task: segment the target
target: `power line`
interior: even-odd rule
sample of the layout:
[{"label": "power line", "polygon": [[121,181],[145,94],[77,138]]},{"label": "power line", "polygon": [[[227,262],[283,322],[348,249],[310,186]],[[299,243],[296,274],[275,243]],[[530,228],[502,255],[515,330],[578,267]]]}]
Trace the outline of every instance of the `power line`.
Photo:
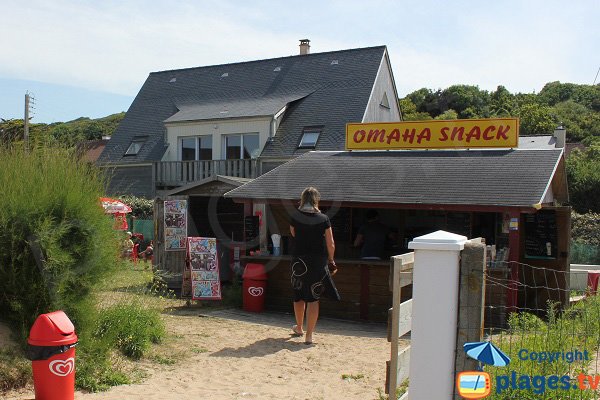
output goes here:
[{"label": "power line", "polygon": [[598,70],[595,78],[593,84],[594,86],[596,83],[596,81],[600,72],[600,66]]}]

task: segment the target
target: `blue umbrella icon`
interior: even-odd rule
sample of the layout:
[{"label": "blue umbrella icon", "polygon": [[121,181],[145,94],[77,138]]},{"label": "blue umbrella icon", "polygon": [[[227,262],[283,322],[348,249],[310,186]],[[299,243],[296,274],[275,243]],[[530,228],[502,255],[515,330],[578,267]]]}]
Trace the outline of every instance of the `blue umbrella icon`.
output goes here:
[{"label": "blue umbrella icon", "polygon": [[470,342],[463,345],[464,350],[468,356],[484,364],[495,366],[507,366],[510,362],[510,358],[498,348],[490,342]]}]

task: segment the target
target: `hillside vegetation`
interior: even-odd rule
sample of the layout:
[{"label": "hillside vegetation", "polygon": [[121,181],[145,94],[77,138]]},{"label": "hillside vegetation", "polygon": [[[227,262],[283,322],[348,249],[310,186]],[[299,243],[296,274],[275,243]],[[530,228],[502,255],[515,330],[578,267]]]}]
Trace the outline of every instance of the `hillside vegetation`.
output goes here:
[{"label": "hillside vegetation", "polygon": [[498,86],[496,90],[490,92],[471,85],[454,85],[447,88],[434,90],[425,88],[412,92],[399,101],[404,120],[451,119],[507,117],[520,117],[520,135],[547,135],[552,133],[557,126],[562,125],[566,128],[568,142],[583,142],[587,144],[600,140],[600,85],[581,85],[569,83],[551,82],[546,84],[539,93],[511,93],[503,86]]},{"label": "hillside vegetation", "polygon": [[[62,144],[68,147],[71,147],[83,141],[100,139],[104,136],[111,136],[125,115],[122,111],[121,113],[113,114],[102,118],[94,119],[83,117],[67,122],[59,122],[50,124],[38,123],[34,123],[30,124],[30,137],[33,143],[39,143]],[[22,119],[0,120],[0,142],[4,144],[22,140],[24,129]]]}]

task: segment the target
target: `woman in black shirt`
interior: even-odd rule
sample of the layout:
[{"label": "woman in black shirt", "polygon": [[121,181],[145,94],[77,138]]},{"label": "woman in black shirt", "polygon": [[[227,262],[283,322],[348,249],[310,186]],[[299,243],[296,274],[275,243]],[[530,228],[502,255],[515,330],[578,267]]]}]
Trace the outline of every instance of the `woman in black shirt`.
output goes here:
[{"label": "woman in black shirt", "polygon": [[323,296],[334,299],[339,300],[339,295],[330,276],[337,271],[334,260],[335,246],[330,222],[328,217],[319,211],[318,204],[320,197],[319,192],[314,187],[308,187],[302,193],[299,208],[292,214],[290,228],[291,235],[295,238],[294,245],[294,250],[291,268],[291,282],[294,293],[294,309],[296,324],[292,328],[294,335],[300,336],[304,334],[303,325],[305,310],[307,318],[305,344],[311,344],[313,334],[319,314],[319,299]]}]

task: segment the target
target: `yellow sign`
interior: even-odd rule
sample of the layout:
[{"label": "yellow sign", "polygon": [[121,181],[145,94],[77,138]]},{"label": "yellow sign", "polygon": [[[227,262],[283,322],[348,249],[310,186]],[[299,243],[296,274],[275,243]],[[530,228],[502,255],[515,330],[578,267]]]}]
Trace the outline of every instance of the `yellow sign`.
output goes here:
[{"label": "yellow sign", "polygon": [[437,149],[496,148],[517,148],[518,141],[519,122],[517,118],[500,118],[496,119],[440,120],[381,123],[348,123],[346,127],[346,150],[383,150],[406,149]]}]

